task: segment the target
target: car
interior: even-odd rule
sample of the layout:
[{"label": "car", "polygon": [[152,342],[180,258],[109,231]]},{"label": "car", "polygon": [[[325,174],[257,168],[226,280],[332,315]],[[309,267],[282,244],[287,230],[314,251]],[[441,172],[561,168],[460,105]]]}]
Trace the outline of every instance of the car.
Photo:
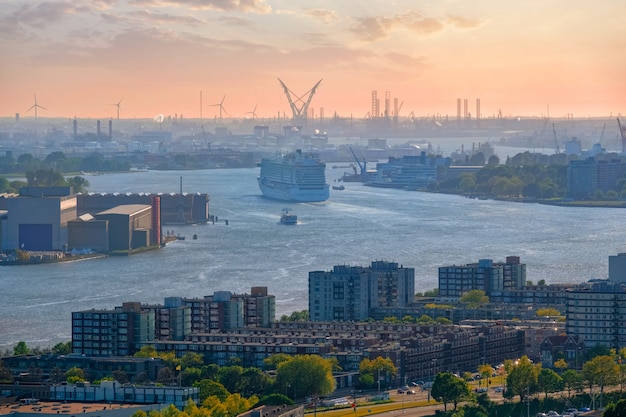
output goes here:
[{"label": "car", "polygon": [[572,415],[574,416],[577,416],[580,412],[575,408],[569,408],[562,413]]},{"label": "car", "polygon": [[588,407],[581,407],[580,409],[579,407],[579,412],[588,412],[592,410]]},{"label": "car", "polygon": [[404,390],[400,388],[400,389],[397,390],[398,395],[399,394],[403,394],[405,392]]},{"label": "car", "polygon": [[503,392],[503,388],[501,387],[496,387],[495,386],[494,391],[498,393],[502,393]]},{"label": "car", "polygon": [[408,395],[412,395],[416,394],[416,391],[414,390],[410,390],[406,391],[407,396]]}]

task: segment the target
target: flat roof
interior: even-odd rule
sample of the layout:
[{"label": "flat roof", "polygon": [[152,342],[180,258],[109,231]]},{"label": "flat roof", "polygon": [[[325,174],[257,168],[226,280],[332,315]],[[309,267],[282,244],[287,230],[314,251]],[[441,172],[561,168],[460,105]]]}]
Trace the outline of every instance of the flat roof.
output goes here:
[{"label": "flat roof", "polygon": [[118,214],[127,215],[132,215],[150,209],[151,205],[137,204],[129,204],[127,205],[120,205],[103,211],[98,213],[98,215]]},{"label": "flat roof", "polygon": [[22,404],[19,402],[12,402],[0,404],[0,415],[4,415],[27,416],[35,414],[40,415],[72,415],[92,413],[105,414],[110,410],[131,409],[135,408],[139,409],[146,405],[132,404],[99,403],[93,402],[89,403],[85,402],[47,401],[38,400],[36,404]]}]

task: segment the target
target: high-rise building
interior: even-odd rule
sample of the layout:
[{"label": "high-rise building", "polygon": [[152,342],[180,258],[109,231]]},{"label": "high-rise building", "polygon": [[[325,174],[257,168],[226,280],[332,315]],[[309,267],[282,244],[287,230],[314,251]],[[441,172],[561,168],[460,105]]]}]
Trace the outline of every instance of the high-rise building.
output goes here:
[{"label": "high-rise building", "polygon": [[609,274],[608,279],[611,281],[621,283],[626,283],[626,253],[620,253],[617,255],[609,256]]},{"label": "high-rise building", "polygon": [[566,332],[568,336],[578,336],[583,339],[586,347],[590,348],[599,345],[618,350],[626,346],[626,328],[624,324],[626,320],[626,284],[614,282],[607,280],[592,280],[567,291],[566,322]]},{"label": "high-rise building", "polygon": [[139,302],[128,302],[112,310],[87,310],[72,313],[72,352],[92,356],[124,356],[133,355],[138,349],[134,346],[138,344],[155,340],[155,311],[151,309],[143,309]]},{"label": "high-rise building", "polygon": [[522,288],[526,282],[526,265],[521,263],[519,257],[515,256],[508,256],[505,263],[495,263],[490,259],[482,259],[477,263],[462,265],[455,265],[439,267],[439,296],[458,298],[470,290],[483,290],[487,296],[492,292],[497,291],[516,289]]},{"label": "high-rise building", "polygon": [[191,308],[191,327],[193,333],[202,333],[218,329],[222,330],[243,327],[268,327],[275,319],[275,296],[268,294],[267,287],[252,287],[250,294],[233,294],[227,291],[219,292],[200,298],[181,298],[183,304]]},{"label": "high-rise building", "polygon": [[359,321],[366,320],[369,316],[369,309],[375,307],[404,307],[413,302],[414,294],[414,269],[401,267],[396,263],[380,261],[374,261],[370,267],[348,266],[343,265],[335,266],[332,271],[313,271],[309,273],[309,318],[313,321]]}]

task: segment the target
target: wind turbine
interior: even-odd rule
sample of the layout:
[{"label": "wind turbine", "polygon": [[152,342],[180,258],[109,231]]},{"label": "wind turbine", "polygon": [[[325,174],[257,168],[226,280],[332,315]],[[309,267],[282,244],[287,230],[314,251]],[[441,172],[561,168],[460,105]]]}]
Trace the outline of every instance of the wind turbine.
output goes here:
[{"label": "wind turbine", "polygon": [[252,120],[255,120],[256,116],[257,118],[256,111],[257,106],[256,104],[253,110],[253,111],[245,113],[247,114],[251,114],[252,116]]},{"label": "wind turbine", "polygon": [[45,107],[38,105],[36,97],[36,94],[34,94],[34,103],[27,111],[34,109],[35,119],[36,122],[38,117],[37,113],[37,109],[40,108],[44,110],[48,110]]},{"label": "wind turbine", "polygon": [[119,122],[120,114],[120,106],[123,99],[123,98],[116,103],[110,105],[112,105],[117,107],[117,119]]},{"label": "wind turbine", "polygon": [[222,112],[228,114],[228,113],[225,108],[224,109],[223,103],[225,99],[225,94],[224,96],[220,102],[221,103],[211,105],[214,106],[219,106],[219,112],[220,122],[220,126],[222,123]]}]

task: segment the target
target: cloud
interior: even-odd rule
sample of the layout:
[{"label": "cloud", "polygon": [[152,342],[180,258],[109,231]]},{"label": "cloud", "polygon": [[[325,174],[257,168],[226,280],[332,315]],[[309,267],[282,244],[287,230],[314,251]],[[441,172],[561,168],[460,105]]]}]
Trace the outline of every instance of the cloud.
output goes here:
[{"label": "cloud", "polygon": [[271,12],[271,7],[265,3],[265,0],[132,0],[129,4],[142,7],[179,7],[203,10],[213,10],[227,12],[238,12],[264,14]]},{"label": "cloud", "polygon": [[460,16],[449,15],[447,21],[451,26],[461,29],[472,29],[481,26],[484,22],[484,21],[472,19]]},{"label": "cloud", "polygon": [[328,24],[338,19],[337,14],[333,11],[322,9],[305,9],[304,12],[305,15],[309,16],[322,21]]},{"label": "cloud", "polygon": [[228,16],[220,16],[217,20],[220,22],[225,24],[229,26],[238,27],[246,27],[253,26],[253,22],[247,19],[241,18],[242,17]]},{"label": "cloud", "polygon": [[425,17],[419,12],[411,12],[388,17],[365,17],[356,20],[356,24],[352,27],[351,32],[360,39],[366,41],[376,41],[389,38],[393,31],[404,30],[423,35],[428,35],[440,32],[447,26],[459,29],[470,29],[480,26],[483,22],[481,21],[454,15],[450,15],[445,18],[439,19],[431,17]]},{"label": "cloud", "polygon": [[24,25],[35,27],[41,27],[50,26],[56,24],[66,15],[75,12],[77,8],[70,3],[60,2],[53,3],[51,2],[44,2],[36,5],[23,5],[11,13],[5,16],[1,21],[6,22],[10,21]]},{"label": "cloud", "polygon": [[189,26],[204,25],[206,22],[189,15],[180,16],[169,14],[154,13],[146,9],[132,12],[127,15],[138,19],[145,23],[152,24],[181,24]]}]

